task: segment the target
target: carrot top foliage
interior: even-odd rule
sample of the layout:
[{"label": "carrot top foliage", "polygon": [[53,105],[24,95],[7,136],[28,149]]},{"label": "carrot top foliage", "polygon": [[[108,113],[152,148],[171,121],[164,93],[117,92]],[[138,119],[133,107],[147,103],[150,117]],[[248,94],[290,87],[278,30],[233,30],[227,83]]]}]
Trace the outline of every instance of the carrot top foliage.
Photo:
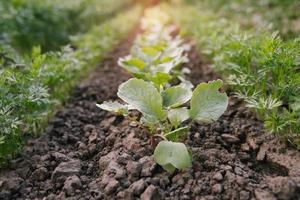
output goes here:
[{"label": "carrot top foliage", "polygon": [[68,97],[68,93],[78,79],[88,72],[105,54],[109,50],[119,41],[119,39],[131,29],[133,25],[124,25],[127,20],[135,22],[140,12],[140,7],[135,7],[125,12],[122,12],[115,17],[92,27],[91,29],[72,38],[71,45],[62,46],[60,51],[43,53],[40,47],[34,47],[30,54],[21,54],[8,43],[0,45],[0,144],[0,165],[4,164],[7,159],[18,151],[22,145],[24,135],[32,135],[40,133],[51,116],[56,110],[59,105]]},{"label": "carrot top foliage", "polygon": [[234,91],[236,96],[245,100],[248,107],[252,108],[256,112],[259,119],[263,120],[267,129],[271,132],[281,135],[300,148],[300,141],[299,137],[300,129],[300,73],[299,68],[300,60],[300,38],[284,42],[276,32],[272,33],[267,31],[243,30],[240,25],[219,16],[212,10],[208,9],[198,12],[197,7],[185,6],[180,7],[176,6],[168,9],[173,15],[176,20],[183,28],[182,32],[188,34],[192,34],[195,40],[201,48],[203,53],[212,61],[212,66],[226,78],[226,82]]}]

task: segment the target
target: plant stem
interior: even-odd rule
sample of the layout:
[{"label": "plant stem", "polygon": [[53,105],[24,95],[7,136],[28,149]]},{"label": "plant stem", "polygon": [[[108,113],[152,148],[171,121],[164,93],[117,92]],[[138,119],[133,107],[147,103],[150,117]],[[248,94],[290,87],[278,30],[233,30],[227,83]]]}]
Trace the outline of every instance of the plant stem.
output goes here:
[{"label": "plant stem", "polygon": [[156,134],[153,136],[158,137],[162,138],[162,139],[167,141],[167,138],[161,134]]}]

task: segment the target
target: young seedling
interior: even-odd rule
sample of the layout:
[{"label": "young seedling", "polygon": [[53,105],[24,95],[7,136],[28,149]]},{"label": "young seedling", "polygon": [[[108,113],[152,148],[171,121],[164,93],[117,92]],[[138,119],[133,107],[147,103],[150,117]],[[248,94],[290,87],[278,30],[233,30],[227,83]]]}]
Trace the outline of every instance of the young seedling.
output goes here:
[{"label": "young seedling", "polygon": [[173,77],[183,77],[184,71],[181,70],[181,65],[189,60],[185,54],[186,51],[177,41],[176,44],[162,42],[161,44],[149,45],[145,46],[139,45],[133,48],[131,55],[119,59],[118,64],[134,76],[140,78],[144,80],[151,81],[158,86],[162,85],[166,85]]},{"label": "young seedling", "polygon": [[104,102],[97,106],[104,110],[116,113],[117,114],[126,116],[132,110],[138,110],[142,115],[140,123],[149,128],[151,136],[161,138],[162,140],[155,149],[154,154],[155,161],[170,173],[176,169],[183,169],[191,166],[192,162],[192,157],[186,146],[179,141],[181,136],[185,134],[189,129],[189,125],[184,126],[186,121],[195,122],[210,123],[217,120],[223,114],[227,107],[228,99],[226,94],[218,91],[222,85],[222,81],[218,80],[199,84],[194,91],[190,89],[179,86],[173,86],[161,91],[156,88],[153,83],[136,78],[132,78],[120,85],[117,93],[119,98],[123,100],[126,104],[122,104],[117,102]]},{"label": "young seedling", "polygon": [[[187,59],[186,53],[190,48],[189,44],[184,44],[182,39],[178,36],[174,38],[171,33],[175,31],[173,26],[165,26],[168,20],[161,20],[161,21],[147,17],[149,13],[147,10],[146,16],[143,18],[142,23],[144,30],[143,34],[139,35],[136,40],[130,55],[119,59],[118,64],[130,73],[135,77],[148,81],[153,82],[157,88],[164,88],[167,86],[171,79],[176,78],[178,81],[187,82],[184,78],[184,74],[190,72],[185,69],[181,69],[181,65],[189,60]],[[165,19],[165,14],[156,8],[149,11],[160,14],[158,14],[159,18]]]}]

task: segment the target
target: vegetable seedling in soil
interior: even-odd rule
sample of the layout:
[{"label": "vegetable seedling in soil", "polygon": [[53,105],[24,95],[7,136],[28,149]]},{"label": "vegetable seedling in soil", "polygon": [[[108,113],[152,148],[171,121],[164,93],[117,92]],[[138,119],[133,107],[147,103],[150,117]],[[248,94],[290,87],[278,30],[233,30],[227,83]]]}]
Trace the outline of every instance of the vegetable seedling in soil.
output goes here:
[{"label": "vegetable seedling in soil", "polygon": [[[161,92],[150,82],[135,78],[131,78],[119,86],[118,93],[118,97],[123,100],[125,104],[114,102],[104,102],[98,105],[101,109],[121,115],[127,116],[131,110],[138,110],[142,115],[138,122],[149,129],[151,136],[158,137],[162,139],[156,147],[154,153],[154,158],[156,162],[169,172],[172,172],[176,169],[183,169],[192,166],[192,157],[187,147],[183,143],[179,142],[182,136],[186,134],[190,127],[185,122],[189,121],[189,125],[193,122],[210,123],[217,120],[226,110],[228,103],[228,99],[227,94],[218,92],[223,82],[220,80],[211,81],[207,83],[201,83],[193,90],[178,86],[173,86],[166,89]],[[189,109],[187,106],[189,102]]]}]

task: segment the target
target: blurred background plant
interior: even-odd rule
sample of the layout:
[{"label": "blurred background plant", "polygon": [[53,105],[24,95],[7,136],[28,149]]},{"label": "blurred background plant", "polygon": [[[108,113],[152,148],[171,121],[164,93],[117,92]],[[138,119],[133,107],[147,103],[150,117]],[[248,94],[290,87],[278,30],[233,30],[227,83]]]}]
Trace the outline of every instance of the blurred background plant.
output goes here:
[{"label": "blurred background plant", "polygon": [[0,10],[1,14],[0,19],[0,24],[1,28],[0,39],[1,43],[11,44],[18,52],[27,53],[31,51],[32,47],[37,45],[41,46],[42,52],[45,52],[51,50],[59,50],[60,46],[68,44],[70,41],[70,35],[87,31],[92,26],[97,23],[99,24],[115,14],[121,8],[128,6],[131,1],[129,0],[124,0],[121,2],[114,0],[68,0],[64,1],[52,0],[47,0],[43,1],[37,0],[4,0],[0,2]]},{"label": "blurred background plant", "polygon": [[[121,3],[116,0],[84,0],[68,1],[48,0],[44,1],[34,0],[5,0],[0,2],[0,25],[1,29],[0,36],[0,150],[0,166],[6,162],[7,158],[14,155],[21,147],[25,136],[40,134],[48,120],[61,104],[66,100],[71,89],[77,81],[91,70],[103,57],[137,22],[141,9],[137,6],[124,10],[132,2],[126,0]],[[128,21],[133,22],[128,25]]]},{"label": "blurred background plant", "polygon": [[[215,1],[207,0],[184,0],[187,2],[195,6],[195,4],[201,4],[202,9],[207,9],[212,10],[220,16],[240,23],[243,28],[248,28],[252,27],[258,30],[268,28],[271,32],[278,31],[280,36],[285,40],[294,38],[300,35],[300,1],[298,0],[229,0],[213,0]],[[175,1],[181,1],[179,0],[172,0]]]}]

